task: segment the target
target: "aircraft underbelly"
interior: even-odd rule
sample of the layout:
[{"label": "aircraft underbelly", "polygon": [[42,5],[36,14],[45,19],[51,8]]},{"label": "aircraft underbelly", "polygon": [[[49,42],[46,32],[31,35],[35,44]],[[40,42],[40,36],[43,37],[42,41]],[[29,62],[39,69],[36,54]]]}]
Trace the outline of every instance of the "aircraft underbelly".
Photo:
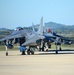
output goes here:
[{"label": "aircraft underbelly", "polygon": [[38,44],[36,43],[31,43],[30,45],[36,46]]}]

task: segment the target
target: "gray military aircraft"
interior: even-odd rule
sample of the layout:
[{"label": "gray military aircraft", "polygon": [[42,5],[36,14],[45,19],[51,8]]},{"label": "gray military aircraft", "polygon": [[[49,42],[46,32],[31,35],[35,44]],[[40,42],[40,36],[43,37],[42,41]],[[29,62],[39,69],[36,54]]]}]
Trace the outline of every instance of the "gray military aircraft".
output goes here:
[{"label": "gray military aircraft", "polygon": [[20,49],[20,50],[22,53],[22,55],[26,55],[25,54],[26,49],[27,51],[28,56],[30,54],[34,54],[34,51],[30,48],[33,48],[39,46],[39,49],[43,51],[44,51],[44,47],[45,45],[43,44],[47,43],[48,48],[51,48],[51,42],[50,41],[57,43],[56,44],[56,54],[58,49],[57,48],[58,45],[60,45],[60,48],[59,48],[61,51],[61,43],[62,43],[61,39],[66,39],[62,37],[53,32],[49,29],[47,29],[47,32],[44,32],[43,29],[43,16],[41,19],[39,28],[37,32],[35,30],[33,25],[33,31],[31,30],[24,29],[20,27],[17,27],[15,31],[10,35],[9,35],[4,38],[0,39],[0,41],[4,41],[5,42],[6,50],[6,56],[8,56],[8,48],[11,49],[13,48],[13,44],[18,43],[19,43]]},{"label": "gray military aircraft", "polygon": [[67,38],[57,34],[50,29],[48,27],[47,32],[44,32],[43,29],[43,19],[42,17],[40,25],[40,29],[37,31],[40,32],[34,35],[36,36],[34,36],[30,39],[22,44],[22,46],[27,46],[28,45],[29,46],[37,44],[38,47],[38,45],[37,41],[41,41],[39,43],[40,50],[41,48],[43,52],[44,50],[44,44],[47,43],[48,48],[51,48],[51,42],[55,42],[56,48],[55,52],[56,50],[56,54],[58,54],[58,45],[59,47],[60,52],[62,50],[61,45],[62,44],[66,41],[67,43],[64,44],[72,44],[74,41],[74,40],[71,40]]},{"label": "gray military aircraft", "polygon": [[[19,43],[20,47],[20,51],[22,52],[22,55],[26,55],[25,54],[26,47],[28,44],[29,48],[27,51],[28,54],[31,54],[29,53],[34,54],[34,52],[32,51],[30,51],[30,47],[33,46],[37,46],[38,44],[36,41],[40,39],[44,39],[45,37],[43,35],[43,18],[42,16],[40,23],[39,29],[36,33],[33,28],[33,31],[31,30],[24,29],[20,27],[17,27],[15,31],[14,30],[12,34],[7,36],[4,38],[0,39],[0,42],[3,41],[5,42],[6,50],[6,56],[8,56],[8,48],[11,49],[13,48],[13,44],[18,43]],[[31,42],[31,43],[30,44],[30,42]]]},{"label": "gray military aircraft", "polygon": [[[17,27],[15,31],[14,30],[12,34],[7,36],[4,38],[0,39],[0,41],[4,41],[5,42],[6,50],[6,57],[8,54],[8,48],[11,49],[13,48],[13,44],[18,43],[19,43],[20,47],[20,52],[21,50],[23,56],[25,53],[24,54],[25,50],[24,52],[25,48],[25,47],[20,46],[31,37],[33,36],[34,32],[30,30],[24,29],[20,27]],[[23,49],[23,50],[22,51],[22,49]]]}]

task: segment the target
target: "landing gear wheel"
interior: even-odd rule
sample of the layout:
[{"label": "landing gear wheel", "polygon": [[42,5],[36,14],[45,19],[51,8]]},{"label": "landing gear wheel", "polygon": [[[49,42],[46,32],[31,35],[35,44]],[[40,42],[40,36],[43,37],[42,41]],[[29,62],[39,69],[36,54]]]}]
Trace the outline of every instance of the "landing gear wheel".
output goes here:
[{"label": "landing gear wheel", "polygon": [[61,51],[63,49],[60,48],[59,50]]},{"label": "landing gear wheel", "polygon": [[28,50],[27,49],[27,54],[30,55],[30,51]]},{"label": "landing gear wheel", "polygon": [[42,51],[44,51],[44,47],[42,47]]},{"label": "landing gear wheel", "polygon": [[27,54],[29,55],[31,55],[29,54],[34,55],[34,48],[33,47],[29,47],[29,49],[27,49]]},{"label": "landing gear wheel", "polygon": [[8,52],[6,52],[6,56],[8,56]]},{"label": "landing gear wheel", "polygon": [[26,55],[24,50],[23,52],[22,50],[22,55]]},{"label": "landing gear wheel", "polygon": [[48,49],[46,49],[46,52],[48,52]]},{"label": "landing gear wheel", "polygon": [[58,54],[58,51],[56,49],[56,54]]},{"label": "landing gear wheel", "polygon": [[32,55],[34,55],[34,51],[30,51]]}]

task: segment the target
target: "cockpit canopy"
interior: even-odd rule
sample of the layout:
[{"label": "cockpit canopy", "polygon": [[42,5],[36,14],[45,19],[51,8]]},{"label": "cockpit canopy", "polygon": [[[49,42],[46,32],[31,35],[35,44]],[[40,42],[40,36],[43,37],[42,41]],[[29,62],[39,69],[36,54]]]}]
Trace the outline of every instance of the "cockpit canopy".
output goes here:
[{"label": "cockpit canopy", "polygon": [[22,30],[24,29],[21,27],[17,27],[15,30],[17,31]]}]

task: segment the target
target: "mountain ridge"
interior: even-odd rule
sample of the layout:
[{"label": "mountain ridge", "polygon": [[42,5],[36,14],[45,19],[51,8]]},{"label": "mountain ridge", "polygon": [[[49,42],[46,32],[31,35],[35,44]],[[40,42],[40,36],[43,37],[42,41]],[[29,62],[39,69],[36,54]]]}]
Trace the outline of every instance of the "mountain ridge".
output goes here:
[{"label": "mountain ridge", "polygon": [[[56,29],[63,28],[74,29],[74,25],[68,25],[59,23],[53,22],[48,22],[44,23],[44,28]],[[0,30],[14,30],[12,29],[4,28],[0,28]],[[34,26],[38,28],[39,26],[39,24],[37,24]],[[26,28],[30,28],[28,27],[26,27]],[[31,27],[33,26],[29,26]],[[25,28],[25,27],[24,27],[24,28]]]},{"label": "mountain ridge", "polygon": [[[48,23],[44,23],[44,30],[45,32],[47,28],[49,28],[53,31],[59,34],[61,34],[65,36],[74,37],[74,25],[67,25],[53,22],[46,22]],[[0,38],[1,38],[10,34],[14,31],[13,29],[1,28],[0,29]],[[39,24],[35,25],[34,25],[36,32],[38,30],[39,26]],[[34,26],[29,26],[31,27],[22,27],[25,29],[32,30],[32,27]]]}]

